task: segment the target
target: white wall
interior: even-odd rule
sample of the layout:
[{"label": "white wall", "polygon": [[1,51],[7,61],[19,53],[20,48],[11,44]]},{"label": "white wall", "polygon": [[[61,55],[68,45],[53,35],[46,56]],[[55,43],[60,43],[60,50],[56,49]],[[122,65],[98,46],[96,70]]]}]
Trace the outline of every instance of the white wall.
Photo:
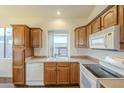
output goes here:
[{"label": "white wall", "polygon": [[0,77],[12,77],[12,59],[0,59]]}]

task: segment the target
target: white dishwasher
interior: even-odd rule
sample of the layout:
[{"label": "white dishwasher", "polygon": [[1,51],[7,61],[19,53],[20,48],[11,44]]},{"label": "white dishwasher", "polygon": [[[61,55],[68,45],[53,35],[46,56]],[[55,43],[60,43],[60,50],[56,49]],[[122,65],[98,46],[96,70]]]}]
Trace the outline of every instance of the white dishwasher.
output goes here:
[{"label": "white dishwasher", "polygon": [[33,86],[40,86],[44,85],[44,63],[40,63],[39,61],[39,63],[37,62],[33,63],[35,62],[30,63],[30,62],[26,64],[26,85]]}]

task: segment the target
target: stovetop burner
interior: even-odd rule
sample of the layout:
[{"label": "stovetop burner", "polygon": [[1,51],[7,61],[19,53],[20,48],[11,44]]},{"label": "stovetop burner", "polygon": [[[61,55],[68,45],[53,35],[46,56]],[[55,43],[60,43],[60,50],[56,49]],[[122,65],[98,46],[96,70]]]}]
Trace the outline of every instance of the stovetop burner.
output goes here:
[{"label": "stovetop burner", "polygon": [[124,76],[121,75],[112,71],[113,70],[108,69],[105,67],[99,64],[84,64],[82,65],[86,68],[94,75],[98,78],[120,78],[124,77]]}]

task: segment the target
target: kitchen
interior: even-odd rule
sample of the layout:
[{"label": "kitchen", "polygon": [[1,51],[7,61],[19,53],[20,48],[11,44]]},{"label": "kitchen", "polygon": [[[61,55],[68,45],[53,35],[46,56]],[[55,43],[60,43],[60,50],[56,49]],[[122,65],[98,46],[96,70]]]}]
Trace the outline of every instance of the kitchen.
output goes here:
[{"label": "kitchen", "polygon": [[[124,88],[124,51],[123,53],[124,45],[124,5],[79,5],[75,6],[71,5],[71,6],[67,5],[63,6],[44,6],[0,6],[1,11],[4,10],[3,13],[7,15],[2,19],[1,23],[2,27],[9,26],[12,30],[12,37],[13,41],[12,50],[12,58],[11,58],[6,59],[10,61],[12,59],[12,64],[8,61],[7,63],[13,65],[8,69],[8,73],[1,73],[1,80],[5,78],[10,79],[12,79],[11,83],[5,83],[0,84],[0,87],[47,87],[54,88],[58,87],[87,88],[113,88],[115,87],[120,88]],[[1,66],[1,71],[6,69],[2,64],[2,60],[0,60]],[[8,17],[7,14],[10,10],[13,14]],[[57,12],[55,16],[50,10]],[[73,12],[78,13],[72,16],[71,16]],[[23,13],[18,12],[19,10],[25,12]],[[56,8],[60,8],[60,10],[56,10]],[[52,43],[57,39],[56,43]],[[65,15],[61,12],[64,11]],[[79,14],[85,11],[85,13]],[[62,40],[64,42],[58,42]],[[65,44],[62,46],[58,45]],[[87,9],[87,12],[84,10]],[[44,10],[46,11],[44,14]],[[90,16],[87,18],[85,17]]]}]

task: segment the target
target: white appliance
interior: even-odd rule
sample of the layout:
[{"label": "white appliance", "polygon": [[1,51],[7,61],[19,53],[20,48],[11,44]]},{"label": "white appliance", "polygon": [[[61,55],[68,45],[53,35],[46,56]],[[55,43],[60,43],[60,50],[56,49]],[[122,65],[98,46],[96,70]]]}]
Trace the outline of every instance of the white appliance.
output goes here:
[{"label": "white appliance", "polygon": [[38,62],[30,62],[26,64],[26,85],[33,86],[40,86],[44,85],[44,63]]},{"label": "white appliance", "polygon": [[123,65],[124,60],[123,58],[123,62],[118,62],[120,61],[113,59],[115,58],[109,58],[110,59],[115,60],[113,61],[108,60],[108,58],[107,58],[105,58],[105,60],[100,61],[100,64],[81,64],[80,67],[81,71],[80,69],[80,87],[83,88],[95,88],[100,87],[99,80],[100,79],[109,79],[107,78],[112,79],[124,79],[124,63]]},{"label": "white appliance", "polygon": [[120,33],[119,26],[117,25],[115,26],[113,26],[100,31],[90,35],[89,39],[90,47],[91,48],[102,49],[106,49],[119,50],[120,46],[120,40],[119,42],[120,38],[119,35],[120,37],[119,31]]}]

